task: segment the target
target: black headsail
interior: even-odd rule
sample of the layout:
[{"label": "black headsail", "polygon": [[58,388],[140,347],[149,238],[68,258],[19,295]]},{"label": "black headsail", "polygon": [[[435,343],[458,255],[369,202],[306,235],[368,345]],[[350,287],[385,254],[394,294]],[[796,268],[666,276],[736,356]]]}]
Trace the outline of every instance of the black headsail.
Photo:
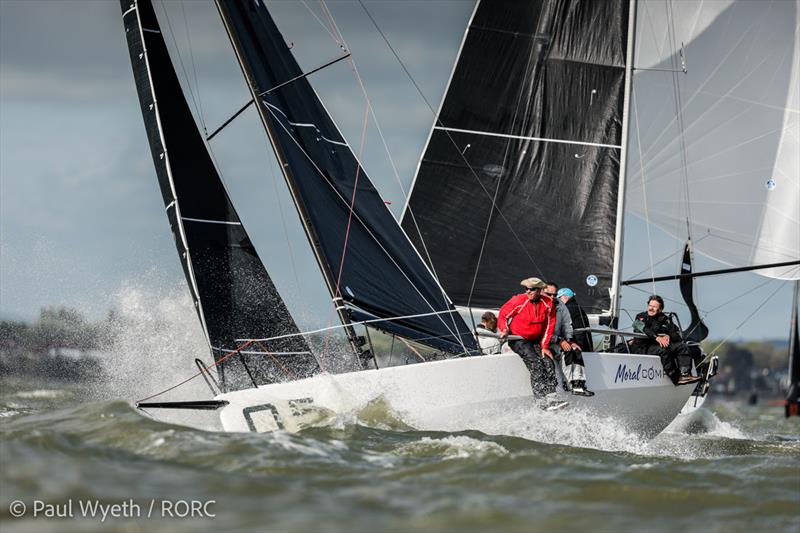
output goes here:
[{"label": "black headsail", "polygon": [[[684,340],[696,342],[700,342],[708,336],[709,332],[708,327],[703,323],[696,305],[694,301],[694,277],[682,277],[679,282],[680,291],[685,303],[689,309],[691,320],[690,324],[682,333]],[[685,246],[684,253],[681,265],[681,275],[691,274],[693,269],[691,242],[690,240]]]},{"label": "black headsail", "polygon": [[500,306],[523,278],[533,276],[551,279],[576,291],[584,308],[595,314],[609,308],[615,250],[628,32],[629,0],[584,1],[574,0],[483,0],[475,9],[446,93],[418,169],[410,199],[403,216],[403,226],[457,305],[490,308]]},{"label": "black headsail", "polygon": [[342,306],[343,299],[355,319],[406,317],[376,324],[381,329],[454,353],[476,348],[472,335],[386,206],[296,62],[262,1],[217,0],[218,7],[277,157],[330,291],[345,323],[349,319]]},{"label": "black headsail", "polygon": [[[266,338],[295,333],[299,331],[258,256],[232,204],[197,128],[174,69],[150,0],[121,0],[124,24],[139,98],[160,188],[183,268],[199,318],[216,362],[226,357],[236,348],[238,338]],[[252,346],[217,365],[223,389],[231,390],[293,378],[306,377],[317,371],[318,366],[304,340],[299,336]]]}]

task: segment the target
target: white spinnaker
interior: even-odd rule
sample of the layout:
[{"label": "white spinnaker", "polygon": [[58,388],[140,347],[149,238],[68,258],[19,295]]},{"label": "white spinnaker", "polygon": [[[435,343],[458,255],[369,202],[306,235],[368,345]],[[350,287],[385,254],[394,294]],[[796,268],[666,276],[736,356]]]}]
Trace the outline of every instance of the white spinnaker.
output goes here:
[{"label": "white spinnaker", "polygon": [[[698,2],[642,2],[637,17],[637,48],[632,109],[627,207],[681,240],[687,237],[687,218],[696,251],[732,266],[743,266],[796,260],[800,259],[800,147],[798,135],[798,62],[800,58],[800,4],[797,0]],[[688,73],[677,73],[686,163],[684,170],[675,99],[674,73],[648,69],[681,69],[679,51],[682,42]],[[758,271],[772,278],[800,279],[800,267]]]}]

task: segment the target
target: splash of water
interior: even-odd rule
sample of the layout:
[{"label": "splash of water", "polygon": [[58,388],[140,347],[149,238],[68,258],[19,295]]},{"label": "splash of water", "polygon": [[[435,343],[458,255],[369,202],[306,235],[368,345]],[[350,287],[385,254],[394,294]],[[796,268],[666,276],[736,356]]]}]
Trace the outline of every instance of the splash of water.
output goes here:
[{"label": "splash of water", "polygon": [[[183,283],[165,291],[156,291],[141,283],[126,283],[112,297],[116,316],[109,324],[108,337],[111,343],[108,356],[104,359],[103,364],[107,379],[94,390],[97,399],[122,399],[133,402],[172,386],[196,372],[193,362],[195,357],[207,360],[208,349],[188,293]],[[159,399],[192,399],[209,397],[210,392],[201,379],[197,378],[174,392]]]}]

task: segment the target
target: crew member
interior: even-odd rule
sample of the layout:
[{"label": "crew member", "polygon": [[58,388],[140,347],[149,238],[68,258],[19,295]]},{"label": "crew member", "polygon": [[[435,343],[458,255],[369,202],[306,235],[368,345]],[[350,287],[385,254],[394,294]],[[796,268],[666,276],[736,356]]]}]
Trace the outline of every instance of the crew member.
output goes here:
[{"label": "crew member", "polygon": [[556,306],[551,298],[541,295],[546,284],[538,278],[528,278],[519,282],[525,289],[524,293],[512,296],[500,309],[498,317],[498,329],[502,340],[510,334],[523,337],[519,340],[509,341],[510,348],[521,357],[530,373],[531,383],[534,397],[543,401],[542,407],[549,410],[563,407],[567,402],[559,402],[555,396],[557,384],[553,354],[549,347],[556,320]]},{"label": "crew member", "polygon": [[548,282],[543,292],[544,296],[550,297],[557,307],[556,324],[550,344],[550,348],[560,362],[564,381],[564,390],[571,390],[574,395],[593,396],[593,392],[586,387],[585,370],[580,346],[575,342],[574,337],[572,318],[564,302],[556,296],[560,293],[557,283]]},{"label": "crew member", "polygon": [[633,328],[635,332],[645,334],[647,338],[634,338],[630,343],[630,348],[633,353],[656,355],[660,357],[665,374],[672,380],[675,385],[680,385],[697,382],[702,378],[690,375],[688,368],[682,373],[678,366],[678,358],[690,357],[687,347],[682,340],[678,329],[669,316],[664,313],[664,301],[659,295],[651,295],[648,299],[646,311],[638,314],[635,318]]},{"label": "crew member", "polygon": [[476,327],[476,335],[483,354],[496,354],[501,353],[502,341],[497,338],[497,317],[492,311],[486,311],[481,317],[481,322]]}]

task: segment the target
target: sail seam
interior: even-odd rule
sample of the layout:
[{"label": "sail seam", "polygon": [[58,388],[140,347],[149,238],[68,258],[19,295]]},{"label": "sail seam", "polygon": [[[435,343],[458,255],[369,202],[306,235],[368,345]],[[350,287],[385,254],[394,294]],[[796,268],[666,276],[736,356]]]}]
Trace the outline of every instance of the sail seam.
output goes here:
[{"label": "sail seam", "polygon": [[182,220],[195,222],[206,223],[216,224],[233,225],[241,226],[242,224],[241,222],[223,221],[211,220],[186,217],[182,217],[181,216]]},{"label": "sail seam", "polygon": [[477,130],[463,129],[439,126],[435,126],[434,129],[459,133],[464,133],[522,140],[528,140],[566,144],[620,149],[622,145],[618,145],[599,143],[595,143],[580,141],[573,141],[561,139],[526,136],[489,132]]}]

